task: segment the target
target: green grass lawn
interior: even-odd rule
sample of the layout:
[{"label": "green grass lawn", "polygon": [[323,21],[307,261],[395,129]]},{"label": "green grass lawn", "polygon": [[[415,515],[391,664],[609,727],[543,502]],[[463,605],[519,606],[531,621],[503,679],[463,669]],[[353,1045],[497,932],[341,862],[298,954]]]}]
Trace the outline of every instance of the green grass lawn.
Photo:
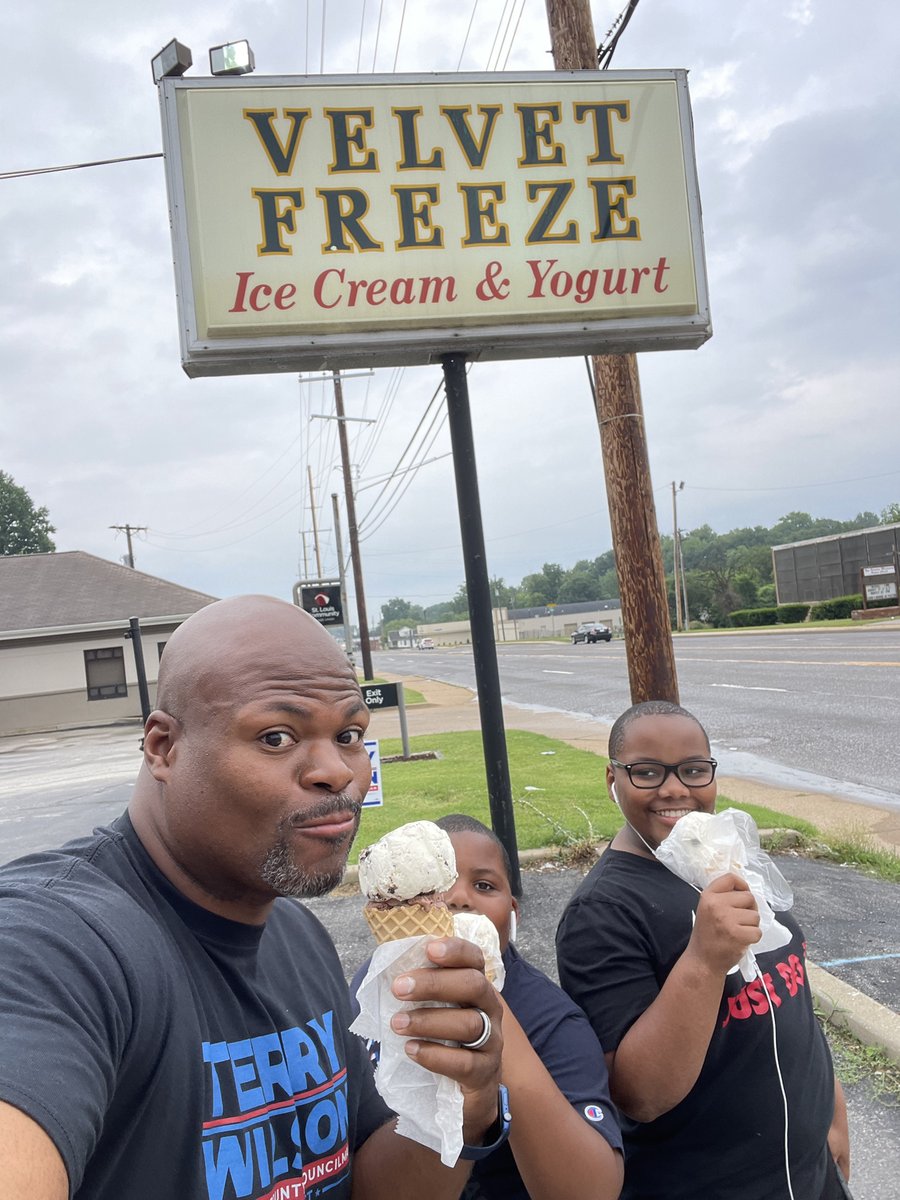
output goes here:
[{"label": "green grass lawn", "polygon": [[[526,731],[508,730],[506,736],[519,849],[540,848],[588,838],[609,839],[621,825],[621,816],[607,795],[604,774],[607,759],[556,740]],[[476,732],[416,736],[410,739],[410,752],[437,751],[441,759],[382,763],[383,808],[363,810],[360,832],[350,860],[355,862],[360,848],[380,838],[385,832],[411,820],[434,819],[452,812],[466,812],[490,825],[481,734]],[[750,813],[760,828],[795,828],[812,837],[815,827],[792,817],[753,805],[734,805]],[[381,757],[403,753],[400,739],[381,739]],[[720,795],[720,807],[726,807],[732,802]]]}]

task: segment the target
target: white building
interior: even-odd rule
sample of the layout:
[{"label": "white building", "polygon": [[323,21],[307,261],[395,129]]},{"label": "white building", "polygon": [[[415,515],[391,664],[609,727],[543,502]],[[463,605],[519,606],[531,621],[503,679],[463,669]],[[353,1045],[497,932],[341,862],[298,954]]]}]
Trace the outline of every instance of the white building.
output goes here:
[{"label": "white building", "polygon": [[131,616],[140,618],[145,669],[153,704],[160,656],[168,637],[183,620],[216,598],[80,551],[67,552],[0,557],[0,734],[106,723],[141,716],[133,644],[126,636]]},{"label": "white building", "polygon": [[[615,636],[621,636],[623,631],[620,599],[606,600],[561,604],[519,609],[493,608],[492,615],[495,642],[499,643],[515,641],[568,638],[582,622],[598,622],[608,625]],[[428,636],[438,645],[457,645],[471,642],[470,622],[464,621],[419,624],[416,628],[416,641]]]}]

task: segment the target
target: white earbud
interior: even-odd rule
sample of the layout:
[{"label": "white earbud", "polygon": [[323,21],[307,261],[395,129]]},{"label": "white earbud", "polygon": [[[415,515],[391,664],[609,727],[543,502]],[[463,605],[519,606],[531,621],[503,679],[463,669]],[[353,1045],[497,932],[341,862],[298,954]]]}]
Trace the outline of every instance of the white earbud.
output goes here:
[{"label": "white earbud", "polygon": [[619,800],[617,794],[615,781],[610,784],[610,791],[611,797],[617,806],[619,805]]},{"label": "white earbud", "polygon": [[509,941],[516,941],[517,931],[517,917],[515,911],[511,911],[509,923]]}]

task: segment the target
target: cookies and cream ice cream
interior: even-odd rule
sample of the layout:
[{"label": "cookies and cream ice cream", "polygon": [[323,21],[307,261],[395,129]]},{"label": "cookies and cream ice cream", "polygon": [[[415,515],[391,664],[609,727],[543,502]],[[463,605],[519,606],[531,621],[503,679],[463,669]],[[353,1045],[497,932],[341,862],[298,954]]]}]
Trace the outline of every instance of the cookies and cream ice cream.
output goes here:
[{"label": "cookies and cream ice cream", "polygon": [[442,897],[457,879],[455,856],[448,834],[432,822],[417,821],[401,826],[361,852],[359,860],[359,884],[368,901],[363,911],[377,941],[381,942],[430,933],[440,937],[453,935],[453,918]]}]

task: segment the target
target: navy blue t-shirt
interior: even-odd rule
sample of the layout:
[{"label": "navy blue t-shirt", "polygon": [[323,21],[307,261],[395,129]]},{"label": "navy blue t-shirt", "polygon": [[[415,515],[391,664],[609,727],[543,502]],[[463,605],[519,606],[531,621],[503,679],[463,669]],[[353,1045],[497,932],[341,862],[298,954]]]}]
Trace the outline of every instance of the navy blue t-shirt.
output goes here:
[{"label": "navy blue t-shirt", "polygon": [[334,946],[316,918],[297,901],[277,900],[266,925],[252,926],[221,918],[181,896],[151,862],[126,815],[94,835],[52,853],[30,856],[0,870],[0,1098],[30,1115],[49,1135],[64,1160],[74,1200],[257,1200],[280,1195],[349,1200],[352,1152],[392,1116],[377,1094],[362,1042],[348,1031],[350,1016],[346,987]]},{"label": "navy blue t-shirt", "polygon": [[[511,943],[503,953],[506,976],[502,994],[539,1057],[562,1093],[585,1120],[616,1150],[622,1151],[622,1141],[616,1112],[610,1099],[607,1072],[602,1049],[585,1015],[569,997],[544,974],[521,957]],[[491,1155],[476,1162],[463,1195],[464,1200],[529,1200],[508,1141]],[[350,986],[351,1000],[357,1012],[356,993],[368,969],[368,961],[357,972]],[[515,1119],[516,1099],[510,1096],[513,1123]]]}]

